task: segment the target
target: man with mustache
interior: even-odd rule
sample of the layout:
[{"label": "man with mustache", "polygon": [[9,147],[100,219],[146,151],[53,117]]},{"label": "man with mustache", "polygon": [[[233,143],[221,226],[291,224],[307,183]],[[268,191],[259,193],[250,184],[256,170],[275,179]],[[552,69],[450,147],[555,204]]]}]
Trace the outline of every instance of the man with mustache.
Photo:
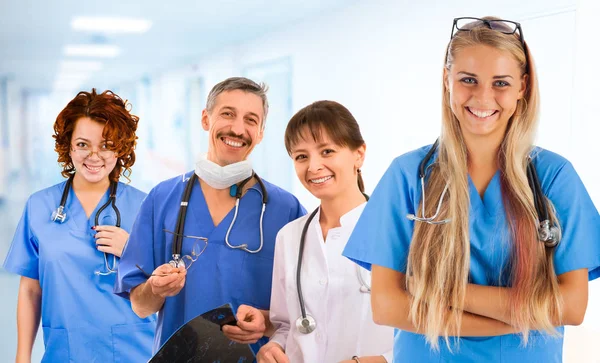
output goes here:
[{"label": "man with mustache", "polygon": [[[250,344],[255,353],[266,341],[272,330],[269,320],[269,309],[274,249],[276,234],[287,223],[305,214],[305,210],[293,195],[255,176],[248,158],[252,150],[263,138],[268,107],[266,86],[241,77],[233,77],[215,85],[208,96],[206,108],[202,114],[202,128],[209,132],[208,152],[198,158],[195,170],[178,177],[162,182],[152,189],[141,207],[120,262],[115,290],[118,295],[131,298],[132,308],[138,316],[145,317],[158,312],[158,323],[154,345],[154,353],[181,326],[198,315],[229,302],[237,312],[238,326],[222,326],[223,333],[234,342]],[[173,249],[173,243],[181,246],[182,263],[178,264]],[[187,204],[182,199],[188,183],[191,187]],[[179,217],[181,205],[187,206],[187,213]],[[185,222],[182,228],[178,222],[180,218]]]}]

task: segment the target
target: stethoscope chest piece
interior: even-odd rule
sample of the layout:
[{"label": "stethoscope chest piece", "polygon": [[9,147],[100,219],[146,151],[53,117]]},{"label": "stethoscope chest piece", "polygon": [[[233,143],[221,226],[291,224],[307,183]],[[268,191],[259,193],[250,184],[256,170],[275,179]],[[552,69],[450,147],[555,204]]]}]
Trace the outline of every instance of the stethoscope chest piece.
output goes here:
[{"label": "stethoscope chest piece", "polygon": [[551,248],[557,246],[561,239],[561,229],[555,226],[550,226],[549,220],[545,220],[541,222],[538,228],[538,239],[545,244],[546,247]]},{"label": "stethoscope chest piece", "polygon": [[66,220],[66,213],[64,212],[64,208],[63,206],[59,206],[52,214],[51,217],[51,221],[60,223],[64,223]]},{"label": "stethoscope chest piece", "polygon": [[312,332],[316,329],[316,322],[315,320],[312,316],[308,315],[304,316],[306,317],[299,317],[296,321],[296,326],[299,332],[304,334],[308,334]]},{"label": "stethoscope chest piece", "polygon": [[173,255],[173,258],[175,258],[168,262],[174,268],[184,268],[186,267],[184,262],[183,259],[180,258],[180,255]]},{"label": "stethoscope chest piece", "polygon": [[64,188],[62,194],[59,206],[56,210],[52,212],[51,217],[51,222],[61,223],[61,224],[65,222],[67,218],[66,212],[64,211],[68,195],[73,181],[74,175],[73,173],[67,180]]}]

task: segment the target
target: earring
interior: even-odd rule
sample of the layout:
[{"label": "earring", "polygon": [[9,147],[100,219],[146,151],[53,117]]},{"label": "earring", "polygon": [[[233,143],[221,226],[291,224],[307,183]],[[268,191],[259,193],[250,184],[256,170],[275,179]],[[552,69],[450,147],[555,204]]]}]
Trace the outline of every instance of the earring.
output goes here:
[{"label": "earring", "polygon": [[358,175],[359,174],[361,174],[361,170],[359,167],[357,170]]}]

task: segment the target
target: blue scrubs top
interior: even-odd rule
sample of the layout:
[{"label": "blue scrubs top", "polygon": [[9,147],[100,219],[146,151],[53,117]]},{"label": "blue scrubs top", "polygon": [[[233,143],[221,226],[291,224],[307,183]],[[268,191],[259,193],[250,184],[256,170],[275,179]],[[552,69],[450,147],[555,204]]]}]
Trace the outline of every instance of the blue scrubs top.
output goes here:
[{"label": "blue scrubs top", "polygon": [[[142,320],[133,313],[129,302],[113,294],[116,273],[105,276],[96,275],[95,271],[106,272],[103,253],[97,250],[93,230],[96,212],[108,201],[109,191],[105,194],[88,219],[73,190],[69,192],[65,207],[67,218],[64,224],[51,221],[51,214],[59,205],[66,181],[33,194],[28,200],[4,263],[4,269],[26,277],[39,280],[42,292],[41,305],[41,319],[45,348],[42,362],[144,362],[151,357],[152,342],[155,326],[155,316]],[[117,190],[116,205],[121,215],[121,229],[130,230],[145,193],[120,182]],[[100,214],[99,223],[103,225],[116,225],[115,211],[109,206]],[[112,267],[113,259],[110,254],[109,263]]]},{"label": "blue scrubs top", "polygon": [[[154,345],[154,352],[180,327],[200,314],[226,303],[231,303],[235,312],[241,303],[266,310],[270,307],[271,285],[275,238],[281,227],[307,213],[293,195],[269,183],[264,181],[268,197],[264,218],[264,244],[261,251],[254,254],[238,249],[232,249],[225,244],[225,236],[233,218],[234,209],[215,227],[198,181],[193,187],[185,221],[184,235],[208,238],[208,244],[203,253],[187,272],[185,285],[178,295],[167,298],[158,315],[158,323]],[[148,273],[171,260],[173,235],[163,230],[174,231],[184,188],[192,172],[163,182],[152,189],[142,206],[121,260],[115,292],[127,298],[131,289],[144,282],[148,279],[135,265],[139,265]],[[256,250],[260,244],[259,224],[262,205],[262,192],[257,182],[241,198],[237,219],[228,239],[233,246],[247,243],[249,249]],[[194,239],[183,238],[182,255],[190,255]],[[264,338],[250,347],[256,352],[268,340]]]},{"label": "blue scrubs top", "polygon": [[[396,158],[379,183],[365,209],[344,251],[344,255],[367,268],[374,264],[405,273],[414,222],[407,219],[406,214],[417,214],[421,193],[419,174],[419,164],[431,147],[427,146]],[[587,267],[590,281],[600,275],[600,216],[572,165],[564,158],[552,152],[537,148],[532,155],[544,194],[554,203],[562,230],[562,240],[555,250],[554,260],[556,275]],[[451,345],[453,354],[449,351],[442,337],[439,342],[440,352],[433,352],[422,335],[397,330],[395,334],[394,361],[405,362],[562,362],[563,337],[555,338],[533,330],[527,346],[522,348],[520,335],[515,334],[492,337],[466,337],[460,339],[460,346]],[[470,259],[470,282],[481,285],[496,286],[506,286],[509,279],[503,268],[509,261],[508,227],[500,187],[500,176],[498,171],[481,198],[469,177],[470,207],[469,215],[471,248]],[[560,327],[558,332],[563,333],[564,329]]]}]

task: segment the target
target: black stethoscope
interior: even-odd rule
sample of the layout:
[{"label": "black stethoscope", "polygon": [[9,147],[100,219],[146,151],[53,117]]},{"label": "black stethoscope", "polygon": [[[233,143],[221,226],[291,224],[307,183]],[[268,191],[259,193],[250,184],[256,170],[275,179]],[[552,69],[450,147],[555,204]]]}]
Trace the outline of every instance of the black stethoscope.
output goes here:
[{"label": "black stethoscope", "polygon": [[[121,220],[120,212],[116,205],[116,196],[118,183],[111,180],[109,198],[107,202],[99,208],[95,215],[95,226],[99,226],[99,218],[102,212],[110,205],[111,205],[116,215],[116,227],[120,228]],[[61,198],[60,206],[51,214],[51,221],[62,224],[67,220],[67,213],[64,211],[70,188],[71,190],[74,174],[69,177],[66,183]],[[105,265],[107,272],[95,271],[95,274],[104,276],[112,274],[117,272],[117,264],[116,257],[114,254],[112,267],[109,265],[107,253],[103,253],[104,257]]]},{"label": "black stethoscope", "polygon": [[[263,219],[268,199],[267,190],[261,178],[253,171],[250,177],[242,181],[239,185],[235,184],[230,187],[230,195],[236,198],[234,215],[226,234],[225,239],[227,246],[233,249],[240,249],[252,254],[260,252],[263,246]],[[256,180],[260,187],[262,195],[262,207],[259,226],[260,234],[260,244],[257,250],[249,250],[248,244],[232,245],[229,241],[229,236],[237,218],[240,201],[242,196],[243,188],[253,177]],[[188,180],[181,199],[180,208],[177,219],[175,232],[173,237],[172,250],[172,260],[170,264],[175,267],[180,267],[184,266],[181,256],[183,241],[186,214],[193,187],[197,179],[197,175],[193,172],[191,176]]]},{"label": "black stethoscope", "polygon": [[[549,214],[549,208],[544,194],[535,168],[530,157],[527,166],[527,176],[529,185],[532,191],[535,206],[539,221],[538,230],[538,238],[540,242],[543,242],[546,247],[550,248],[554,247],[560,242],[561,236],[560,228],[550,225]],[[425,217],[425,178],[427,166],[439,144],[439,139],[437,139],[419,165],[419,176],[421,184],[422,196],[421,218],[413,214],[408,214],[407,218],[414,221],[423,222],[431,224],[442,224],[449,223],[451,219],[436,220],[439,214],[443,200],[448,188],[447,183],[439,199],[435,214],[430,217]]]},{"label": "black stethoscope", "polygon": [[[297,289],[301,312],[301,316],[296,321],[296,327],[300,333],[307,334],[313,332],[316,328],[316,320],[311,316],[306,313],[306,312],[301,285],[301,270],[303,255],[303,251],[306,239],[306,235],[310,224],[318,212],[320,207],[318,207],[311,213],[303,227],[300,240],[296,278]],[[365,282],[360,270],[360,266],[356,265],[357,271],[357,276],[361,285],[360,291],[364,293],[370,293],[371,289],[370,285]],[[367,202],[369,199],[368,195],[363,193]]]}]

